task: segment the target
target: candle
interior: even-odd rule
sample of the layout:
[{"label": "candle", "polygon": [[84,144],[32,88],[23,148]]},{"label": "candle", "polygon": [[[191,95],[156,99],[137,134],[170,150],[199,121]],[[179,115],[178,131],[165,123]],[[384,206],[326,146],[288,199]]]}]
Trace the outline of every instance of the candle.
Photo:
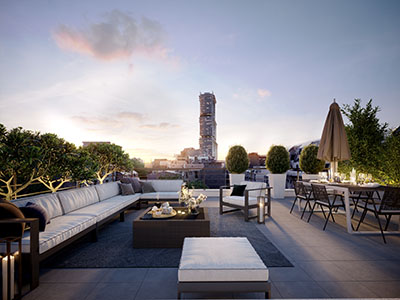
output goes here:
[{"label": "candle", "polygon": [[259,201],[259,213],[258,217],[259,219],[259,223],[264,223],[264,213],[265,215],[264,201],[260,200]]},{"label": "candle", "polygon": [[[10,287],[10,291],[11,299],[15,298],[14,297],[14,261],[15,259],[13,255],[10,255],[10,276],[7,276],[8,270],[8,256],[2,258],[2,275],[3,281],[2,279],[3,300],[8,299],[8,293],[7,295],[9,285]],[[10,277],[10,282],[8,282],[8,277]]]}]

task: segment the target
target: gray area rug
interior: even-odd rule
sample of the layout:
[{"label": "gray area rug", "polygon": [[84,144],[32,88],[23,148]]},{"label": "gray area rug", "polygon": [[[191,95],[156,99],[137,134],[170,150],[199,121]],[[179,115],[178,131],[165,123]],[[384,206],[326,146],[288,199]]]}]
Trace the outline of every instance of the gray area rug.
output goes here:
[{"label": "gray area rug", "polygon": [[[163,267],[171,267],[175,268],[179,266],[182,249],[178,248],[161,248],[133,249],[132,221],[139,214],[131,212],[126,214],[125,222],[120,222],[117,220],[100,230],[98,241],[93,243],[87,240],[82,240],[71,247],[61,252],[50,260],[44,263],[42,267],[53,268],[108,268]],[[230,213],[220,216],[217,208],[208,208],[210,220],[211,237],[247,237],[267,267],[291,267],[293,266],[279,250],[258,230],[254,219],[249,222],[244,222],[243,215],[239,212]]]}]

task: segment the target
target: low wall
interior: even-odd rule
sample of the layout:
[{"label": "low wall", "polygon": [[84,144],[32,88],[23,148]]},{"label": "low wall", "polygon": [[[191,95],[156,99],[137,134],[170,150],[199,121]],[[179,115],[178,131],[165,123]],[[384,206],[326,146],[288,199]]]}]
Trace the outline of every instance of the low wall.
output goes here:
[{"label": "low wall", "polygon": [[[193,196],[197,197],[198,195],[203,194],[209,197],[219,197],[219,189],[193,189]],[[285,189],[285,198],[288,197],[295,197],[294,189]],[[230,189],[225,189],[224,192],[224,196],[226,196],[230,195],[231,191]]]}]

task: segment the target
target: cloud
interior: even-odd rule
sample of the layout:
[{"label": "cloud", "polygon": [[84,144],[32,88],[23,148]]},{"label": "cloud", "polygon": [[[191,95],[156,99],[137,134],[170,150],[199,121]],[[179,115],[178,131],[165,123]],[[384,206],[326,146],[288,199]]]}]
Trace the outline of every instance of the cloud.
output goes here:
[{"label": "cloud", "polygon": [[164,42],[165,33],[160,23],[142,16],[140,23],[132,17],[118,10],[114,10],[106,15],[104,20],[98,23],[94,23],[83,29],[76,29],[63,24],[56,29],[53,36],[58,46],[63,49],[89,55],[101,60],[110,60],[125,59],[130,57],[135,53],[140,53],[157,56],[163,58],[167,56],[168,50],[163,46]]},{"label": "cloud", "polygon": [[269,97],[271,96],[271,92],[269,90],[265,89],[259,89],[258,88],[257,93],[261,98]]},{"label": "cloud", "polygon": [[140,126],[141,128],[152,129],[164,129],[179,128],[180,126],[175,124],[171,124],[167,122],[162,122],[158,124],[144,124]]},{"label": "cloud", "polygon": [[72,116],[71,119],[87,126],[89,130],[101,130],[101,128],[118,128],[122,126],[122,122],[119,121],[114,118],[100,117],[94,117],[76,116]]},{"label": "cloud", "polygon": [[121,112],[116,115],[118,118],[129,119],[138,121],[142,121],[146,118],[145,117],[143,114],[135,112],[124,111],[122,112]]}]

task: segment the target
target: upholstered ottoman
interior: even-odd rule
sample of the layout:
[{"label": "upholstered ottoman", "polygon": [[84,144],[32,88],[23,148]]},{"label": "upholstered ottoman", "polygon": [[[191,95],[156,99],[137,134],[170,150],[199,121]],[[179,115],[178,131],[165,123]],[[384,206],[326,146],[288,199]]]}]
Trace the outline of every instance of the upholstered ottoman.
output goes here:
[{"label": "upholstered ottoman", "polygon": [[185,238],[178,273],[178,300],[181,296],[181,293],[190,292],[261,292],[265,293],[266,298],[270,298],[270,289],[269,274],[268,270],[252,246],[246,238],[238,237],[229,237],[215,238],[211,237],[209,238]]}]

